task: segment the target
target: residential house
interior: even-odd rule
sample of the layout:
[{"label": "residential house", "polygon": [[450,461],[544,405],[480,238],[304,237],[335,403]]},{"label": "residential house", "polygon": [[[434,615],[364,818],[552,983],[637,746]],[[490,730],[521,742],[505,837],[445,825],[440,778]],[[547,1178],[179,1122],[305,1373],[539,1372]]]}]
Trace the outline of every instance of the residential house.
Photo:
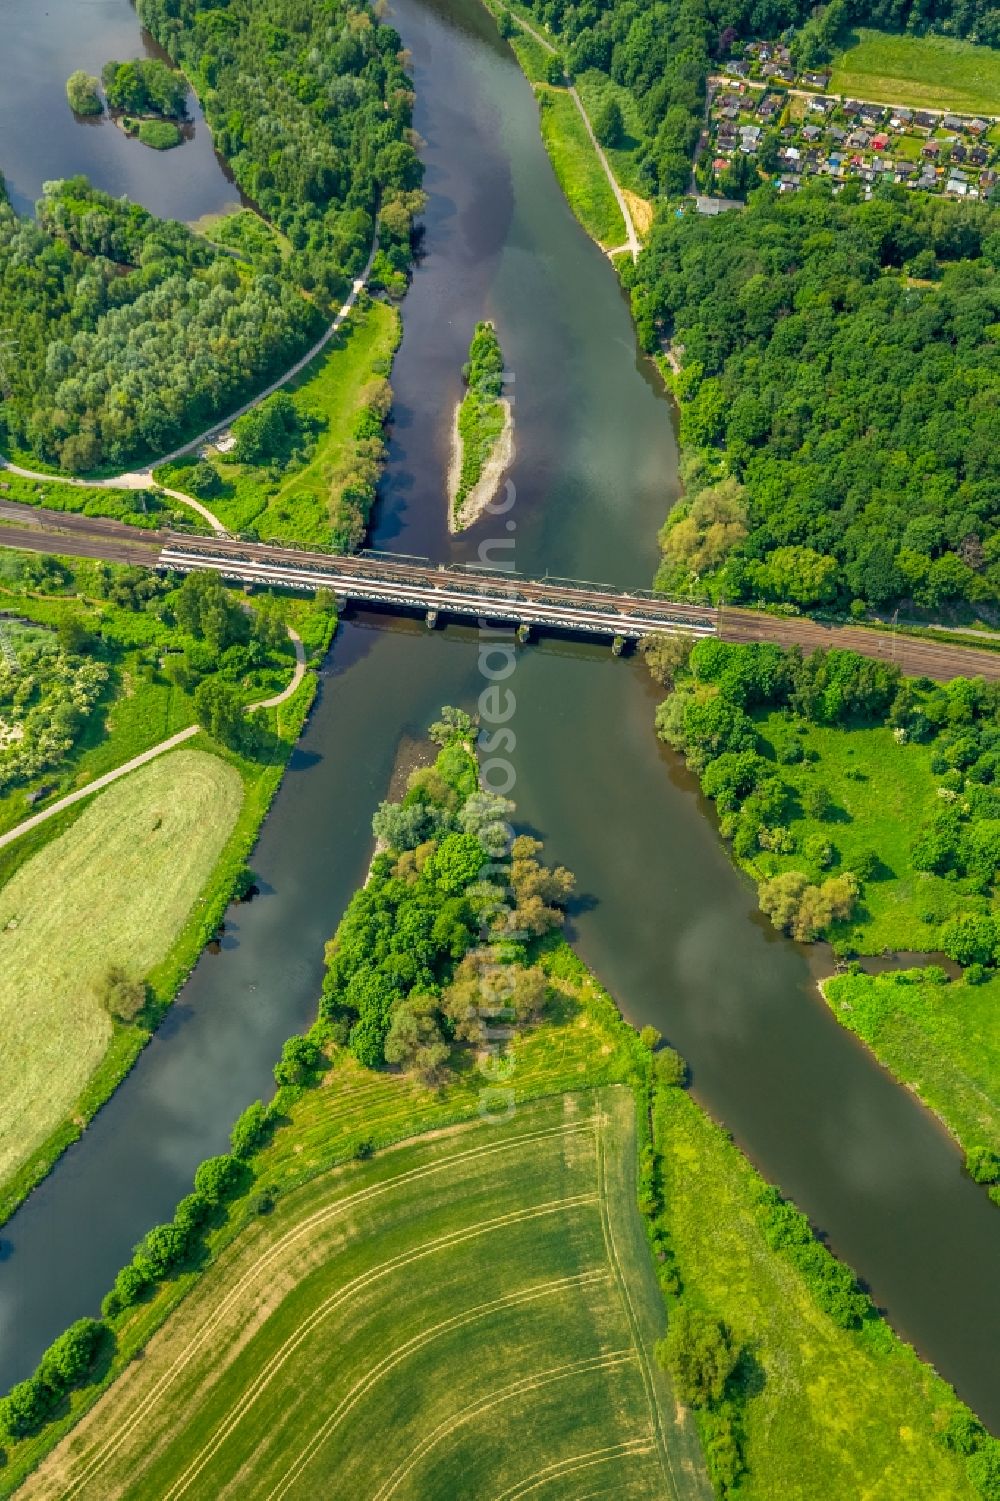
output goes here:
[{"label": "residential house", "polygon": [[866,149],[870,146],[871,138],[869,132],[860,127],[853,130],[847,138],[846,144],[850,147],[858,149]]},{"label": "residential house", "polygon": [[804,80],[807,85],[821,89],[825,89],[829,85],[830,77],[830,73],[823,73],[807,72],[804,76]]},{"label": "residential house", "polygon": [[989,128],[989,123],[979,118],[975,118],[965,122],[965,128],[967,132],[977,138],[985,134]]},{"label": "residential house", "polygon": [[932,114],[922,111],[915,111],[912,120],[913,125],[922,129],[932,129],[936,127],[937,123],[937,118]]},{"label": "residential house", "polygon": [[959,117],[952,114],[946,114],[941,121],[943,128],[950,131],[961,132],[964,127],[964,121]]},{"label": "residential house", "polygon": [[891,138],[886,133],[876,133],[871,140],[871,145],[874,151],[883,151],[887,149]]},{"label": "residential house", "polygon": [[803,128],[801,133],[804,140],[808,142],[812,142],[818,139],[822,133],[821,128],[815,125],[808,125]]},{"label": "residential house", "polygon": [[970,165],[980,167],[984,166],[988,163],[989,157],[988,151],[983,146],[976,146],[969,149],[967,155],[967,159]]},{"label": "residential house", "polygon": [[923,157],[930,159],[935,159],[941,155],[941,143],[936,140],[929,140],[921,147],[921,153]]}]

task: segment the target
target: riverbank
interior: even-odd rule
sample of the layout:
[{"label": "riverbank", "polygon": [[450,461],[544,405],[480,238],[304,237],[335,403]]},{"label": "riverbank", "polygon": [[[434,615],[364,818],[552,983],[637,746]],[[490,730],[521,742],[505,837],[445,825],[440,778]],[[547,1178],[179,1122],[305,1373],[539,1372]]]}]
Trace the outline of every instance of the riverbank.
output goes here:
[{"label": "riverbank", "polygon": [[[183,747],[132,776],[170,774],[180,754],[206,755],[237,772],[241,787],[240,804],[213,860],[207,882],[202,879],[180,899],[182,917],[163,954],[142,974],[147,998],[135,1019],[112,1018],[97,1058],[88,1063],[86,1081],[71,1105],[61,1104],[56,1114],[63,1117],[0,1184],[0,1225],[48,1174],[64,1151],[78,1139],[137,1062],[206,946],[220,935],[230,903],[245,892],[247,863],[314,698],[315,678],[303,680],[305,647],[297,640],[291,687],[259,706],[271,744],[265,756],[255,756],[226,748],[195,728]],[[0,856],[0,903],[32,879],[33,859],[59,860],[64,837],[76,839],[80,829],[103,817],[106,799],[132,799],[131,777],[59,813],[26,834]],[[336,626],[336,616],[321,606],[298,600],[284,604],[305,636],[314,665],[324,657]],[[73,969],[78,957],[66,932],[60,940],[60,974],[52,983],[57,991],[69,984],[86,989],[97,973],[83,977]],[[83,762],[97,766],[111,758],[120,738],[112,731],[95,757]],[[60,1085],[60,1070],[55,1068],[38,1103],[42,1105]],[[71,1056],[60,1053],[60,1063],[78,1068],[74,1048]],[[155,866],[149,865],[142,878],[156,882]],[[119,903],[112,903],[106,917],[113,921]],[[29,1032],[21,1040],[25,1046],[35,1046]],[[107,951],[113,955],[117,944],[109,937]],[[35,905],[29,891],[20,904]],[[185,798],[183,784],[172,796]],[[22,1007],[21,1023],[31,1019]],[[138,887],[130,894],[142,901]],[[129,950],[129,964],[138,950]]]},{"label": "riverbank", "polygon": [[858,1036],[901,1085],[912,1090],[939,1119],[961,1147],[977,1181],[986,1187],[993,1202],[1000,1204],[1000,981],[995,974],[985,979],[950,979],[935,966],[876,975],[848,973],[835,975],[821,982],[821,994],[840,1024]]}]

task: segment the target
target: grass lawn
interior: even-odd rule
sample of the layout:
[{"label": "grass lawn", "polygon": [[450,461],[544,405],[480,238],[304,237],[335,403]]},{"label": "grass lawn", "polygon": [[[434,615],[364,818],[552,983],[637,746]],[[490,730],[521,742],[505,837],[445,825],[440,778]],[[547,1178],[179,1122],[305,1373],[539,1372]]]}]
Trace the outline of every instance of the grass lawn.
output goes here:
[{"label": "grass lawn", "polygon": [[458,1496],[520,1496],[542,1486],[553,1499],[609,1492],[621,1497],[706,1496],[697,1476],[674,1489],[666,1449],[675,1420],[668,1387],[651,1356],[661,1317],[658,1292],[635,1201],[634,1107],[631,1092],[622,1088],[554,1097],[519,1109],[502,1124],[472,1121],[324,1173],[281,1199],[272,1215],[256,1219],[213,1265],[144,1353],[25,1487],[25,1497],[216,1498],[233,1486],[246,1498],[329,1495],[448,1501]]},{"label": "grass lawn", "polygon": [[943,1119],[965,1150],[978,1145],[1000,1151],[1000,978],[978,986],[959,981],[938,985],[917,972],[876,975],[840,975],[825,982],[825,995],[838,1020],[861,1037],[885,1066]]},{"label": "grass lawn", "polygon": [[21,867],[0,891],[0,1026],[5,1042],[0,1058],[0,1178],[7,1178],[59,1123],[84,1088],[108,1048],[113,1026],[92,992],[111,964],[119,964],[136,978],[144,978],[166,954],[208,878],[240,810],[243,786],[236,770],[205,752],[183,749],[145,767],[97,796],[70,828]]},{"label": "grass lawn", "polygon": [[[372,383],[388,376],[400,331],[399,314],[388,303],[372,300],[364,310],[356,309],[342,330],[303,373],[285,386],[302,413],[317,420],[321,428],[308,461],[273,476],[265,466],[239,465],[210,450],[210,456],[223,481],[223,493],[205,502],[231,531],[241,531],[254,527],[262,539],[275,539],[308,547],[331,545],[331,519],[336,512],[340,494],[337,471],[354,447],[354,428]],[[163,484],[184,490],[191,473],[191,463],[162,466],[155,475]]]},{"label": "grass lawn", "polygon": [[642,123],[637,103],[631,92],[597,69],[589,69],[575,77],[574,81],[589,118],[593,122],[607,99],[612,98],[618,102],[625,124],[625,134],[617,146],[605,148],[610,164],[618,182],[646,202],[643,195],[648,192],[648,185],[639,175],[636,168],[636,154],[643,143]]},{"label": "grass lawn", "polygon": [[948,1387],[877,1319],[855,1331],[841,1330],[821,1311],[792,1261],[769,1247],[754,1210],[762,1181],[740,1153],[682,1091],[660,1093],[656,1135],[662,1152],[670,1233],[686,1296],[726,1322],[759,1369],[744,1410],[749,1477],[739,1486],[740,1501],[856,1501],[974,1501],[962,1459],[949,1453],[933,1436],[953,1403]]},{"label": "grass lawn", "polygon": [[[815,879],[851,866],[852,856],[866,850],[876,850],[882,862],[882,872],[865,884],[863,900],[853,921],[838,926],[833,936],[839,947],[876,955],[887,949],[925,951],[938,948],[938,925],[971,902],[945,878],[913,870],[909,852],[918,828],[938,810],[938,778],[930,771],[931,747],[918,744],[897,745],[889,728],[842,729],[807,725],[801,738],[806,754],[817,758],[779,767],[781,778],[799,794],[812,784],[823,784],[831,794],[832,812],[821,821],[806,816],[800,804],[788,823],[799,847],[793,854],[763,857],[752,866],[758,878],[765,868],[804,870]],[[829,870],[821,870],[803,856],[803,844],[812,836],[820,836],[834,845],[835,859]],[[766,740],[784,720],[778,715],[765,718],[759,726]]]},{"label": "grass lawn", "polygon": [[573,212],[588,233],[605,248],[621,245],[625,239],[625,225],[610,185],[574,101],[565,89],[538,85],[536,91],[539,99],[541,132],[559,182]]},{"label": "grass lawn", "polygon": [[1000,51],[966,42],[937,36],[914,37],[861,28],[851,32],[845,50],[835,61],[829,90],[838,94],[879,102],[992,115],[1000,114]]}]

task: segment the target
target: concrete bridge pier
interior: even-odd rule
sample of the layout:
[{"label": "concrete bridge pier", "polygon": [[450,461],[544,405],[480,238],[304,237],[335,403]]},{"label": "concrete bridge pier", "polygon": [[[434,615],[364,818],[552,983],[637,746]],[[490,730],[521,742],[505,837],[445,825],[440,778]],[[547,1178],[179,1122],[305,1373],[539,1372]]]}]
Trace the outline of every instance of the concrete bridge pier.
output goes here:
[{"label": "concrete bridge pier", "polygon": [[531,630],[530,623],[524,622],[517,626],[516,637],[519,644],[524,645],[528,644],[530,640]]},{"label": "concrete bridge pier", "polygon": [[425,618],[428,630],[433,630],[437,626],[439,618],[439,612],[435,607],[427,610]]}]

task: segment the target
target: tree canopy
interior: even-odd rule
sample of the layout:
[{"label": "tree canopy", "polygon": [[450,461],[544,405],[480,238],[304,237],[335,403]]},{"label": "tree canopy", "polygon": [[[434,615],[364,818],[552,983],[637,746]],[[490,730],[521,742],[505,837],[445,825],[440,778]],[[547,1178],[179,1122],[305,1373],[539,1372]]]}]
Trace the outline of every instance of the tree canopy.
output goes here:
[{"label": "tree canopy", "polygon": [[[660,217],[634,277],[633,302],[642,341],[652,351],[666,337],[683,353],[679,389],[682,440],[703,462],[688,461],[687,496],[664,528],[661,587],[699,597],[790,601],[807,609],[830,603],[883,610],[906,600],[930,612],[950,604],[993,605],[1000,597],[1000,445],[996,437],[1000,386],[1000,211],[983,204],[955,204],[887,188],[865,203],[818,183],[786,198],[762,187],[739,215]],[[929,251],[934,278],[913,278],[906,268]]]}]

